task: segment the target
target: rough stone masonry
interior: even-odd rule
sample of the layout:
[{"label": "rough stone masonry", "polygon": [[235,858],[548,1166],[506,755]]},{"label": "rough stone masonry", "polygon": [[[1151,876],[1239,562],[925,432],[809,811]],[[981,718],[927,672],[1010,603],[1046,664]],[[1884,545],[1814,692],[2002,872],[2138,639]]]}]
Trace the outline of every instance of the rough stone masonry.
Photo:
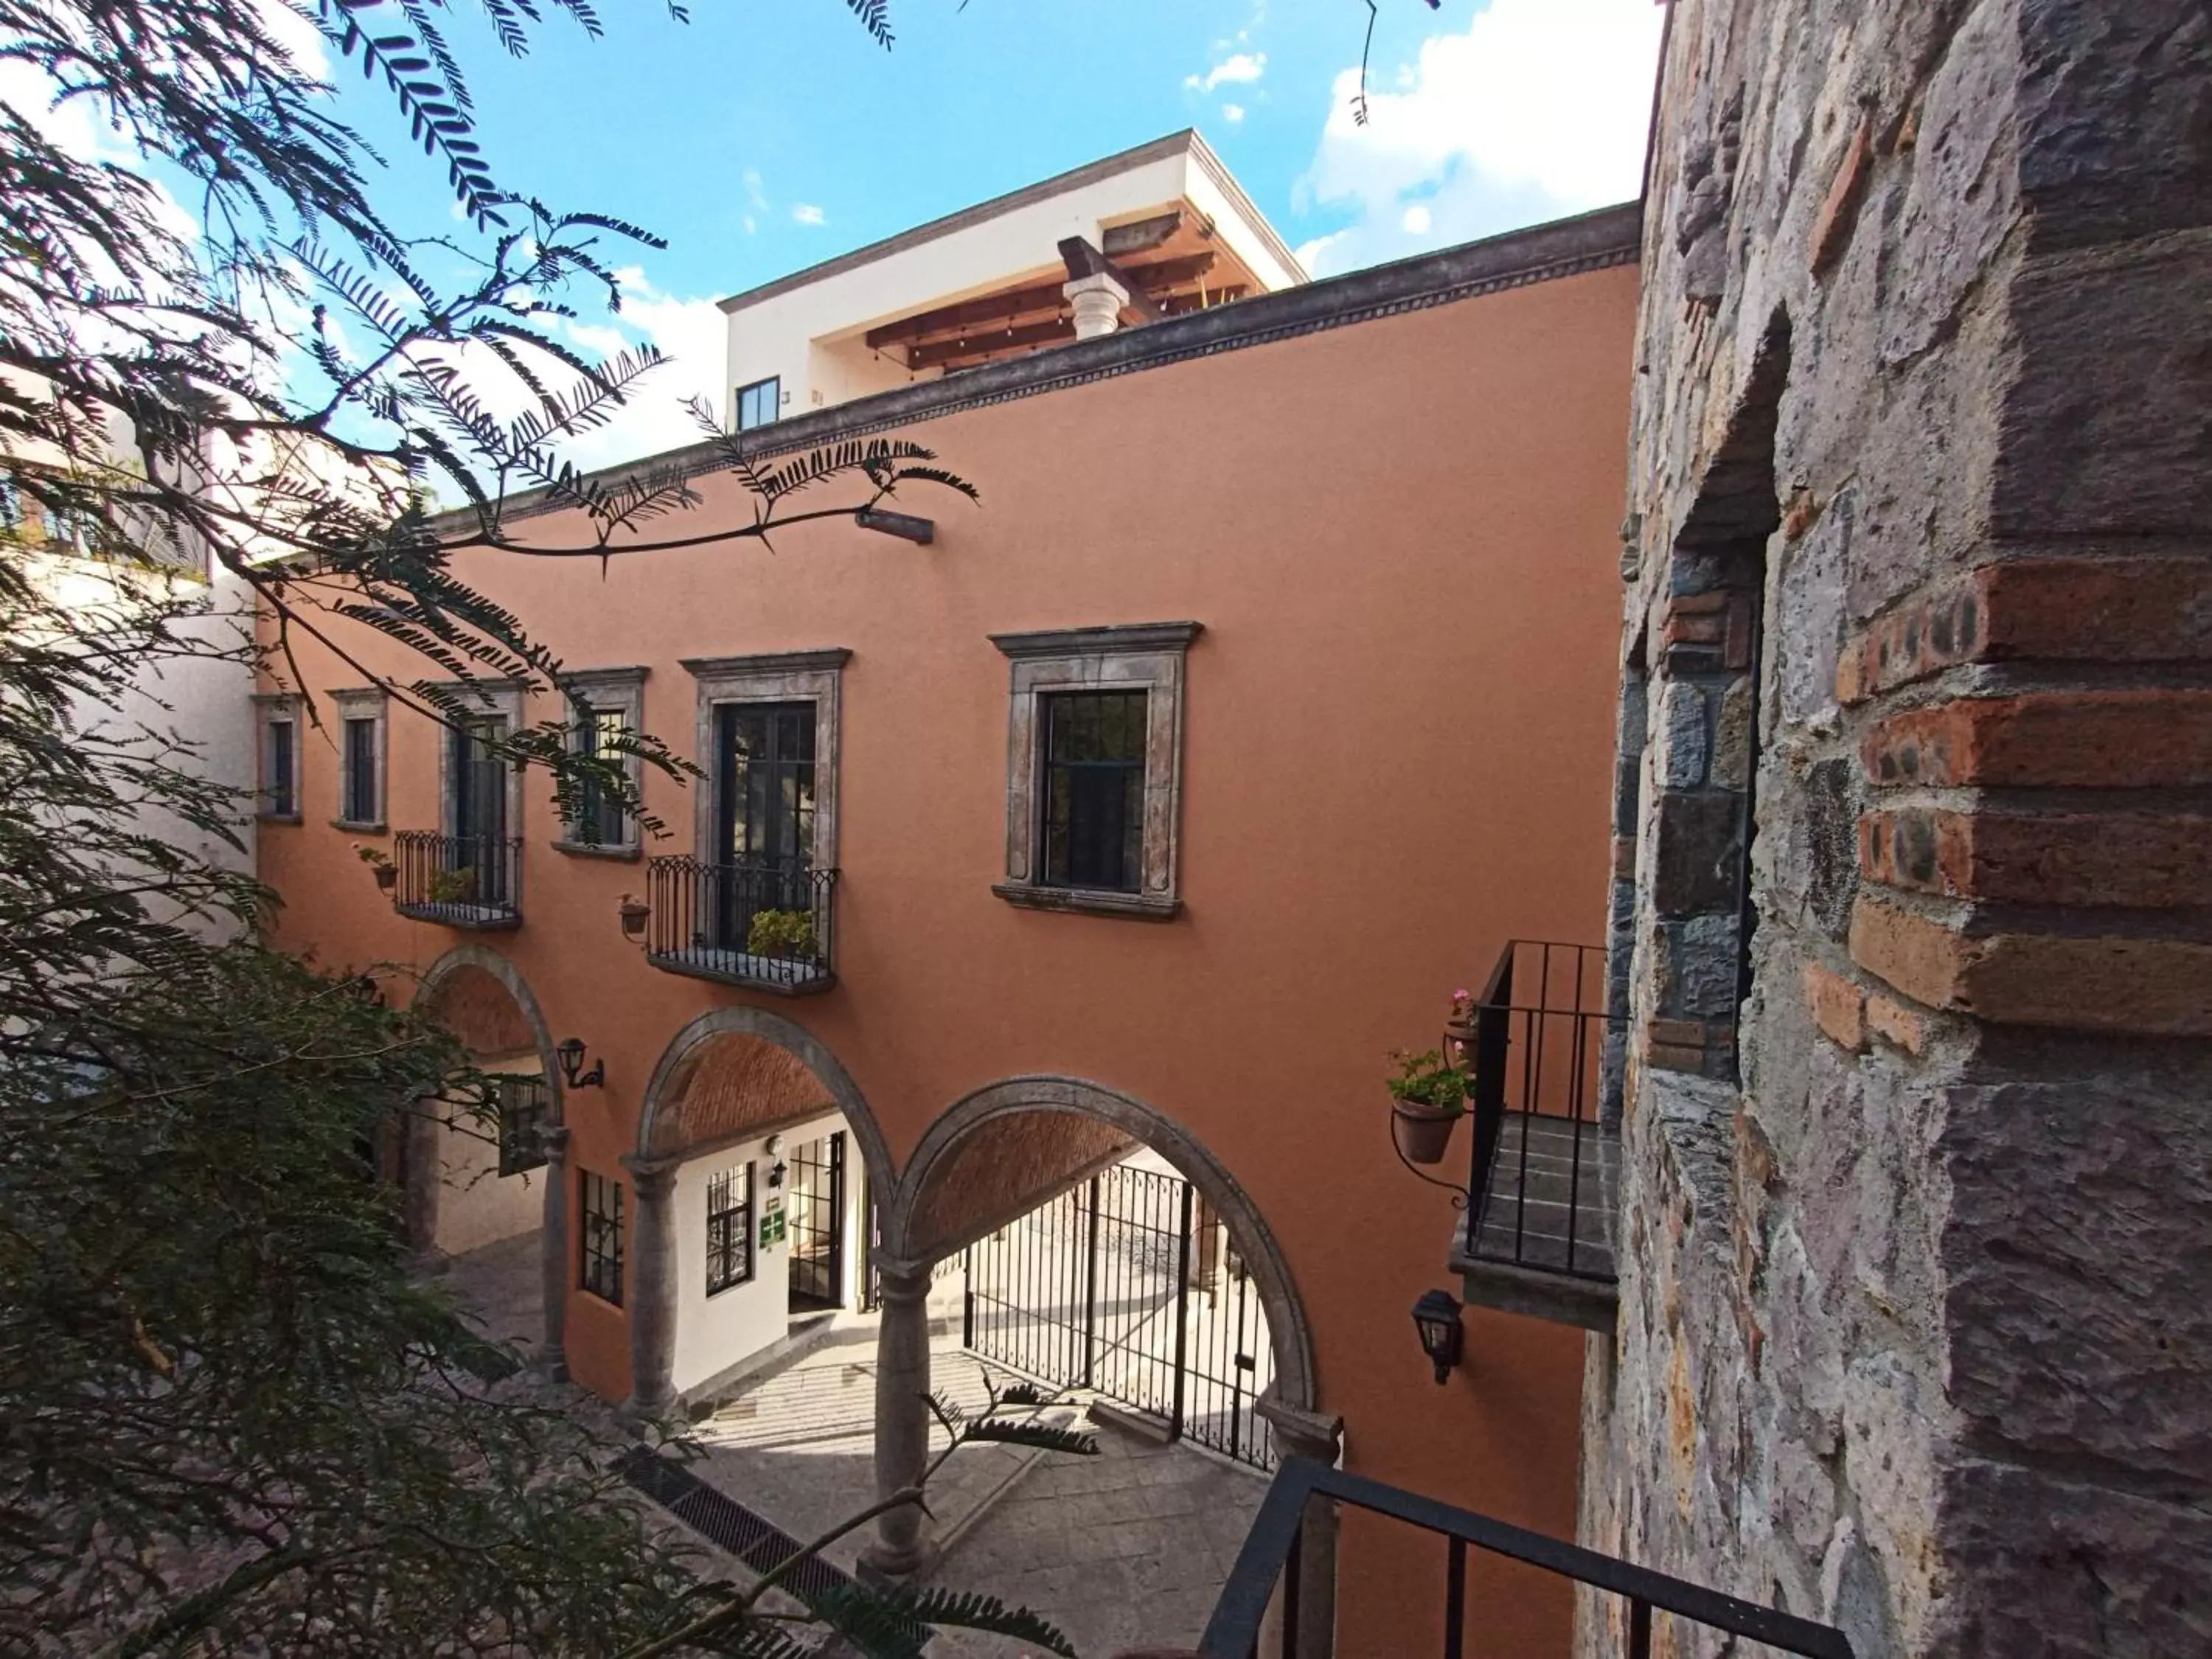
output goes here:
[{"label": "rough stone masonry", "polygon": [[[1619,1076],[1625,1145],[1619,1327],[1591,1352],[1583,1524],[1596,1547],[1843,1626],[1860,1656],[2201,1656],[2212,1651],[2212,6],[2181,0],[1674,0],[1646,211],[1626,580],[1612,990],[1631,1025]],[[1581,1633],[1587,1651],[1621,1650],[1594,1605]]]}]

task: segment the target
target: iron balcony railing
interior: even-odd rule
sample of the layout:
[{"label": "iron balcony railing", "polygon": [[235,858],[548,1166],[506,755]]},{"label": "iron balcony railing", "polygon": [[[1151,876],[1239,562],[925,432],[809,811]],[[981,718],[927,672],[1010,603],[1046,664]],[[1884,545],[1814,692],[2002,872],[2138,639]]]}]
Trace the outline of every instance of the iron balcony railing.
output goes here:
[{"label": "iron balcony railing", "polygon": [[826,991],[833,983],[834,898],[838,872],[779,860],[743,860],[715,864],[685,856],[655,857],[648,864],[647,958],[654,966],[669,971],[788,994]]},{"label": "iron balcony railing", "polygon": [[397,872],[393,896],[395,909],[410,917],[467,929],[508,929],[521,925],[520,839],[485,836],[450,836],[431,831],[401,831],[394,836]]},{"label": "iron balcony railing", "polygon": [[1508,944],[1468,1018],[1447,1035],[1471,1071],[1472,1141],[1463,1257],[1610,1283],[1616,1276],[1609,1226],[1618,1147],[1618,1126],[1604,1121],[1601,1080],[1606,1040],[1620,1022],[1604,1012],[1605,952],[1599,947],[1524,940]]},{"label": "iron balcony railing", "polygon": [[[1837,1630],[1301,1457],[1285,1459],[1255,1517],[1200,1644],[1206,1659],[1261,1659],[1263,1621],[1273,1626],[1264,1659],[1298,1659],[1300,1541],[1310,1504],[1323,1503],[1363,1510],[1440,1539],[1443,1594],[1437,1650],[1447,1659],[1486,1659],[1486,1650],[1468,1646],[1471,1618],[1478,1633],[1486,1621],[1468,1604],[1468,1566],[1470,1550],[1480,1550],[1563,1577],[1605,1597],[1593,1607],[1607,1620],[1577,1650],[1650,1659],[1656,1620],[1684,1622],[1805,1659],[1855,1659],[1849,1639]],[[1705,1651],[1676,1630],[1666,1652]],[[1492,1643],[1488,1655],[1507,1651]],[[1266,1620],[1272,1602],[1278,1617]]]}]

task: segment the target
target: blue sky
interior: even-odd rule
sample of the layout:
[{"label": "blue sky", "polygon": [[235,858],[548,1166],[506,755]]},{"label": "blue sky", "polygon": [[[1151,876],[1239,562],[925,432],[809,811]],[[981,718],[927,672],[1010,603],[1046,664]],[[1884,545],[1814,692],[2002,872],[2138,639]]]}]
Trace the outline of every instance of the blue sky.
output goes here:
[{"label": "blue sky", "polygon": [[[1196,126],[1311,270],[1324,276],[1625,199],[1637,193],[1663,9],[1643,0],[1378,0],[1369,125],[1354,125],[1350,100],[1368,10],[1360,0],[890,0],[896,46],[884,52],[839,0],[689,0],[690,21],[677,23],[658,0],[596,0],[607,29],[596,42],[557,12],[538,27],[527,59],[506,58],[474,0],[450,0],[440,15],[469,71],[488,160],[509,188],[634,221],[668,239],[665,252],[629,253],[622,317],[583,319],[568,331],[588,349],[651,340],[674,359],[615,424],[575,447],[582,465],[622,460],[686,441],[695,434],[680,403],[695,392],[721,405],[722,320],[713,301],[957,209],[1183,127]],[[382,90],[333,63],[338,111],[392,158],[379,195],[403,230],[454,232],[443,173],[407,143]],[[82,107],[58,113],[96,143]],[[284,27],[311,54],[319,46],[304,27]]]}]

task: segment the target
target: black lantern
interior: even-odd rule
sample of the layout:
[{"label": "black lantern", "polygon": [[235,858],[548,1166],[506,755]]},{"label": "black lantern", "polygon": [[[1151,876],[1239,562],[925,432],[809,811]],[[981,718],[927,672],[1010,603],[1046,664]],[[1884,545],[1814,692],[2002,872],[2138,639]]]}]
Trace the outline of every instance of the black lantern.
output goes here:
[{"label": "black lantern", "polygon": [[1413,1306],[1412,1314],[1423,1349],[1434,1365],[1436,1382],[1440,1385],[1446,1382],[1449,1373],[1461,1361],[1464,1334],[1461,1321],[1462,1304],[1446,1291],[1432,1289],[1424,1292]]},{"label": "black lantern", "polygon": [[556,1045],[556,1054],[567,1085],[572,1088],[599,1087],[605,1084],[604,1060],[595,1064],[588,1073],[582,1072],[581,1066],[586,1051],[585,1043],[571,1036]]},{"label": "black lantern", "polygon": [[767,1176],[767,1185],[772,1188],[780,1188],[783,1184],[787,1170],[787,1164],[779,1158],[773,1164]]}]

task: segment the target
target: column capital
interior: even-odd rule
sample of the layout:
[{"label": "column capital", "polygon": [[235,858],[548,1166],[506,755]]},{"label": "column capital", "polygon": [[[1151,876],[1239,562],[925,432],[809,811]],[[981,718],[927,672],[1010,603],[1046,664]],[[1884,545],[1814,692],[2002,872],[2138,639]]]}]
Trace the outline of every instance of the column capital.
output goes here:
[{"label": "column capital", "polygon": [[633,1189],[640,1200],[665,1198],[672,1191],[679,1165],[678,1160],[665,1158],[650,1158],[629,1153],[617,1160],[630,1173]]}]

